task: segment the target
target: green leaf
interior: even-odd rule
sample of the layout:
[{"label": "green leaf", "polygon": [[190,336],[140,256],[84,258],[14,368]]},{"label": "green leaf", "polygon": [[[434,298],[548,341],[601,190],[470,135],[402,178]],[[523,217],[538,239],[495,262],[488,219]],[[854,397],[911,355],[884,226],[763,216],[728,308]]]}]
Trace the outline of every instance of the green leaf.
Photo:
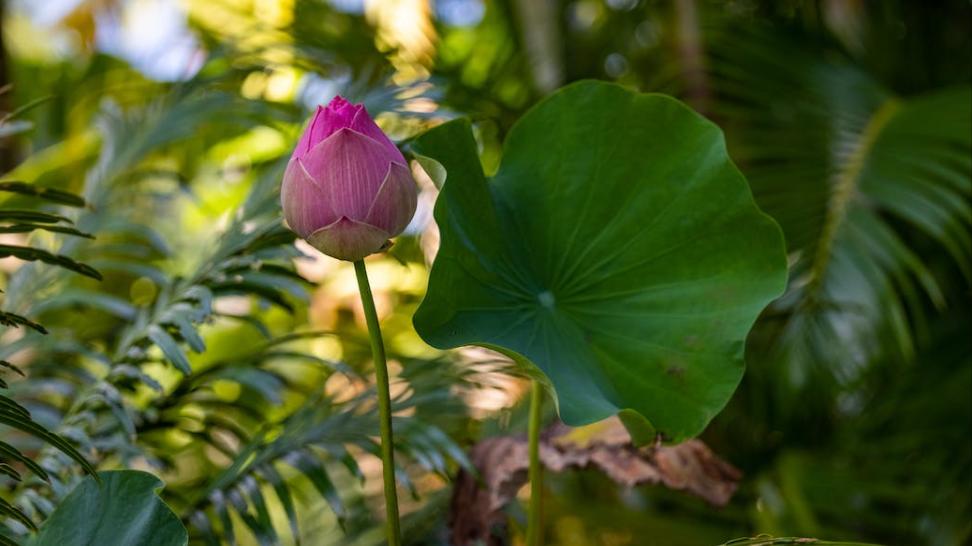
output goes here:
[{"label": "green leaf", "polygon": [[745,179],[728,158],[721,130],[677,101],[662,95],[637,94],[607,83],[583,82],[563,88],[530,111],[510,130],[499,172],[489,181],[483,175],[468,121],[456,120],[431,130],[411,143],[415,153],[436,159],[449,174],[434,211],[443,240],[431,272],[428,294],[413,319],[418,333],[430,344],[443,349],[472,344],[493,348],[540,367],[553,386],[563,421],[580,426],[618,413],[642,442],[657,432],[674,441],[699,433],[728,400],[742,376],[744,343],[749,329],[764,306],[784,290],[787,266],[779,226],[755,206]]},{"label": "green leaf", "polygon": [[254,295],[264,300],[269,303],[277,306],[287,312],[292,314],[295,310],[294,306],[278,291],[260,284],[255,284],[240,282],[226,282],[222,283],[217,283],[210,286],[213,294],[218,296],[231,295]]},{"label": "green leaf", "polygon": [[77,236],[94,240],[94,236],[90,234],[71,227],[56,225],[48,225],[32,223],[19,223],[8,226],[0,226],[0,233],[25,233],[37,230],[42,230],[55,233],[59,233]]},{"label": "green leaf", "polygon": [[49,332],[42,325],[20,315],[4,311],[0,311],[0,325],[13,327],[26,326],[42,334],[46,334]]},{"label": "green leaf", "polygon": [[13,414],[22,416],[29,419],[30,418],[30,414],[28,410],[12,399],[2,395],[0,395],[0,412],[9,412]]},{"label": "green leaf", "polygon": [[81,482],[61,503],[33,539],[28,542],[28,546],[72,546],[95,545],[155,546],[180,546],[188,544],[188,534],[177,516],[156,495],[163,485],[161,480],[149,473],[139,471],[123,470],[100,472],[101,484],[89,477]]},{"label": "green leaf", "polygon": [[441,189],[447,177],[447,173],[442,164],[432,158],[418,154],[413,154],[414,158],[419,164],[430,178],[437,189]]},{"label": "green leaf", "polygon": [[4,210],[0,210],[0,221],[10,221],[55,224],[61,222],[72,223],[68,218],[59,215],[32,210],[8,209]]},{"label": "green leaf", "polygon": [[[42,440],[46,443],[51,445],[59,450],[82,466],[90,474],[94,474],[95,470],[89,462],[66,440],[59,435],[48,430],[31,419],[29,412],[10,398],[0,395],[0,424],[15,428]],[[0,454],[5,453],[7,449],[0,449]],[[7,447],[6,443],[1,447]]]},{"label": "green leaf", "polygon": [[85,200],[79,196],[71,193],[51,188],[48,188],[17,181],[8,181],[4,182],[0,182],[0,192],[9,192],[36,197],[49,201],[65,205],[77,207],[81,207],[85,206]]},{"label": "green leaf", "polygon": [[295,542],[299,545],[301,541],[295,504],[289,488],[282,477],[273,466],[272,464],[266,464],[260,466],[257,470],[264,479],[271,484],[276,495],[287,516],[290,530]]},{"label": "green leaf", "polygon": [[316,490],[326,501],[338,520],[343,522],[348,516],[348,511],[326,468],[320,460],[313,455],[301,450],[295,450],[283,458],[285,462],[303,474],[311,483]]},{"label": "green leaf", "polygon": [[0,374],[5,370],[11,371],[22,377],[26,377],[25,376],[24,372],[17,366],[5,360],[0,360]]},{"label": "green leaf", "polygon": [[11,256],[26,261],[40,261],[65,268],[97,280],[101,280],[102,276],[98,271],[85,264],[77,262],[65,256],[52,253],[41,249],[14,245],[0,244],[0,258]]},{"label": "green leaf", "polygon": [[205,342],[188,318],[181,316],[173,316],[171,319],[173,324],[178,328],[181,336],[189,345],[192,350],[198,353],[203,353],[206,349]]},{"label": "green leaf", "polygon": [[164,329],[156,325],[150,325],[148,331],[148,338],[160,348],[168,360],[187,376],[191,374],[191,366],[183,350],[171,335]]},{"label": "green leaf", "polygon": [[36,528],[31,519],[21,510],[4,499],[0,497],[0,515],[3,515],[11,517],[15,519],[32,530]]},{"label": "green leaf", "polygon": [[48,480],[48,473],[34,461],[22,453],[11,445],[4,442],[0,441],[0,458],[17,461],[23,464],[35,474],[44,480]]},{"label": "green leaf", "polygon": [[226,544],[233,546],[237,544],[235,537],[235,531],[233,522],[225,496],[222,491],[217,490],[212,492],[210,499],[217,516],[222,527],[221,540]]},{"label": "green leaf", "polygon": [[22,478],[19,472],[7,463],[0,462],[0,474],[6,475],[11,479],[15,481],[21,481]]},{"label": "green leaf", "polygon": [[160,269],[151,265],[138,261],[134,261],[122,259],[102,258],[90,260],[88,264],[100,271],[109,271],[122,273],[126,273],[135,277],[145,277],[152,280],[157,285],[165,285],[168,280],[167,275]]},{"label": "green leaf", "polygon": [[125,299],[110,294],[80,289],[67,289],[34,305],[32,311],[38,314],[65,309],[82,308],[82,309],[91,308],[110,314],[124,320],[134,320],[138,310]]},{"label": "green leaf", "polygon": [[249,475],[244,477],[239,485],[231,494],[231,499],[239,493],[240,500],[248,500],[256,517],[246,509],[246,502],[236,505],[241,517],[254,534],[261,546],[273,546],[279,542],[274,529],[259,483],[253,476]]}]

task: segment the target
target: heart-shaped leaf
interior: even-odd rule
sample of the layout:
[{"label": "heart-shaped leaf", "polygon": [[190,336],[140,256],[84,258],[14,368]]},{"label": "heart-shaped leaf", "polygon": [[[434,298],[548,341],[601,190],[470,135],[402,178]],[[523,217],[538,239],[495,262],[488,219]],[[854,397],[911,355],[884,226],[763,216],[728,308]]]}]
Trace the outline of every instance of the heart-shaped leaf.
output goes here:
[{"label": "heart-shaped leaf", "polygon": [[41,527],[39,533],[28,542],[29,546],[78,546],[101,545],[150,546],[185,546],[188,542],[188,534],[180,520],[155,493],[164,485],[160,479],[146,472],[128,470],[100,472],[100,484],[90,477],[82,481],[60,504],[50,517]]},{"label": "heart-shaped leaf", "polygon": [[755,205],[745,179],[729,159],[720,129],[676,100],[662,95],[633,93],[613,84],[583,81],[558,91],[528,112],[509,133],[498,173],[489,180],[483,174],[468,121],[458,120],[434,128],[411,142],[413,152],[442,164],[447,178],[435,208],[442,243],[431,272],[428,293],[413,319],[418,332],[429,344],[443,349],[472,344],[493,348],[534,364],[550,379],[564,423],[581,426],[618,413],[638,442],[650,441],[656,431],[672,441],[698,434],[728,400],[742,376],[745,337],[763,307],[782,292],[787,278],[784,248],[780,228]]}]

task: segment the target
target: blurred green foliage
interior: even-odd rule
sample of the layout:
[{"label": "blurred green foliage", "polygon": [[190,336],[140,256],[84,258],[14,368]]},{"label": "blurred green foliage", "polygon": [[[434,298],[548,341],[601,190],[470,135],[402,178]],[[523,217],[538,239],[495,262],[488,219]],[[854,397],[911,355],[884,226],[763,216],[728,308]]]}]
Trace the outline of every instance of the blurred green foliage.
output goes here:
[{"label": "blurred green foliage", "polygon": [[[725,510],[653,486],[626,490],[591,472],[552,476],[548,482],[548,536],[550,545],[721,544],[731,537],[768,533],[894,544],[961,545],[972,541],[972,395],[970,292],[972,7],[962,0],[927,3],[824,0],[461,0],[420,1],[230,0],[37,2],[6,0],[3,15],[2,111],[33,105],[1,143],[3,177],[84,195],[87,208],[48,207],[95,240],[44,232],[2,234],[4,244],[29,244],[92,266],[105,277],[101,282],[41,263],[3,259],[3,311],[39,321],[50,334],[6,327],[0,336],[0,357],[24,369],[27,379],[5,376],[11,397],[30,410],[34,420],[72,440],[99,469],[149,468],[168,484],[162,494],[200,544],[234,535],[240,544],[292,543],[295,528],[305,544],[379,544],[374,417],[366,340],[349,267],[318,256],[304,260],[279,218],[275,185],[310,108],[338,92],[365,105],[398,140],[458,114],[473,118],[486,173],[496,172],[505,134],[522,113],[554,87],[582,78],[599,78],[680,97],[721,126],[757,200],[785,229],[791,266],[790,289],[760,320],[750,338],[744,384],[702,437],[745,474],[739,491]],[[523,431],[520,383],[494,384],[508,367],[479,353],[439,353],[419,342],[410,319],[425,289],[428,209],[390,253],[370,264],[394,371],[402,472],[416,498],[405,503],[405,530],[410,544],[445,544],[449,477],[463,463],[462,447],[501,430]],[[81,478],[77,463],[33,438],[3,429],[3,439],[38,460],[52,479],[2,480],[4,498],[40,522]],[[526,521],[522,506],[508,509],[514,533]],[[27,527],[5,520],[0,533],[19,537]],[[16,197],[1,195],[3,209],[18,208]],[[158,52],[189,52],[174,62]]]}]

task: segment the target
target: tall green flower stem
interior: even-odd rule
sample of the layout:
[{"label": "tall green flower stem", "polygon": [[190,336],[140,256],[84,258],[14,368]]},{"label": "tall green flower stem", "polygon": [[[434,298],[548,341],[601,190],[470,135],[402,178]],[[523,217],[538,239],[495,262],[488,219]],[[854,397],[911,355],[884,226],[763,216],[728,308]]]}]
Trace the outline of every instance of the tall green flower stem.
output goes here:
[{"label": "tall green flower stem", "polygon": [[396,486],[389,380],[384,347],[377,314],[364,261],[358,259],[354,264],[360,295],[369,333],[376,376],[376,387],[378,398],[381,444],[380,448],[382,461],[386,516],[386,533],[389,546],[401,546],[401,536]]},{"label": "tall green flower stem", "polygon": [[539,455],[539,442],[541,423],[541,412],[543,393],[543,387],[539,381],[533,380],[531,386],[531,393],[528,436],[530,496],[528,515],[527,537],[526,542],[527,546],[540,546],[542,542],[542,471]]}]

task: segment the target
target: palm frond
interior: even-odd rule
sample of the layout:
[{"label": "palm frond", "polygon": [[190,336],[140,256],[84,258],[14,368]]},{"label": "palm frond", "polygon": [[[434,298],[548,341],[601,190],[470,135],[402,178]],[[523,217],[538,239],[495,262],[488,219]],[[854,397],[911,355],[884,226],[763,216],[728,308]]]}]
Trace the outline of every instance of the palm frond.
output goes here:
[{"label": "palm frond", "polygon": [[[902,97],[885,88],[849,59],[834,55],[826,56],[813,47],[821,40],[794,41],[766,28],[734,28],[713,32],[709,66],[719,100],[713,114],[728,130],[732,154],[746,173],[759,204],[782,224],[790,249],[792,263],[790,289],[773,310],[783,318],[780,325],[781,353],[788,364],[791,383],[800,384],[827,362],[831,373],[844,382],[853,378],[877,351],[884,336],[894,338],[903,355],[913,353],[913,335],[926,301],[941,309],[946,303],[934,266],[958,267],[969,280],[972,173],[972,113],[969,87],[942,90],[915,97]],[[943,252],[951,261],[930,266],[928,256]]]}]

